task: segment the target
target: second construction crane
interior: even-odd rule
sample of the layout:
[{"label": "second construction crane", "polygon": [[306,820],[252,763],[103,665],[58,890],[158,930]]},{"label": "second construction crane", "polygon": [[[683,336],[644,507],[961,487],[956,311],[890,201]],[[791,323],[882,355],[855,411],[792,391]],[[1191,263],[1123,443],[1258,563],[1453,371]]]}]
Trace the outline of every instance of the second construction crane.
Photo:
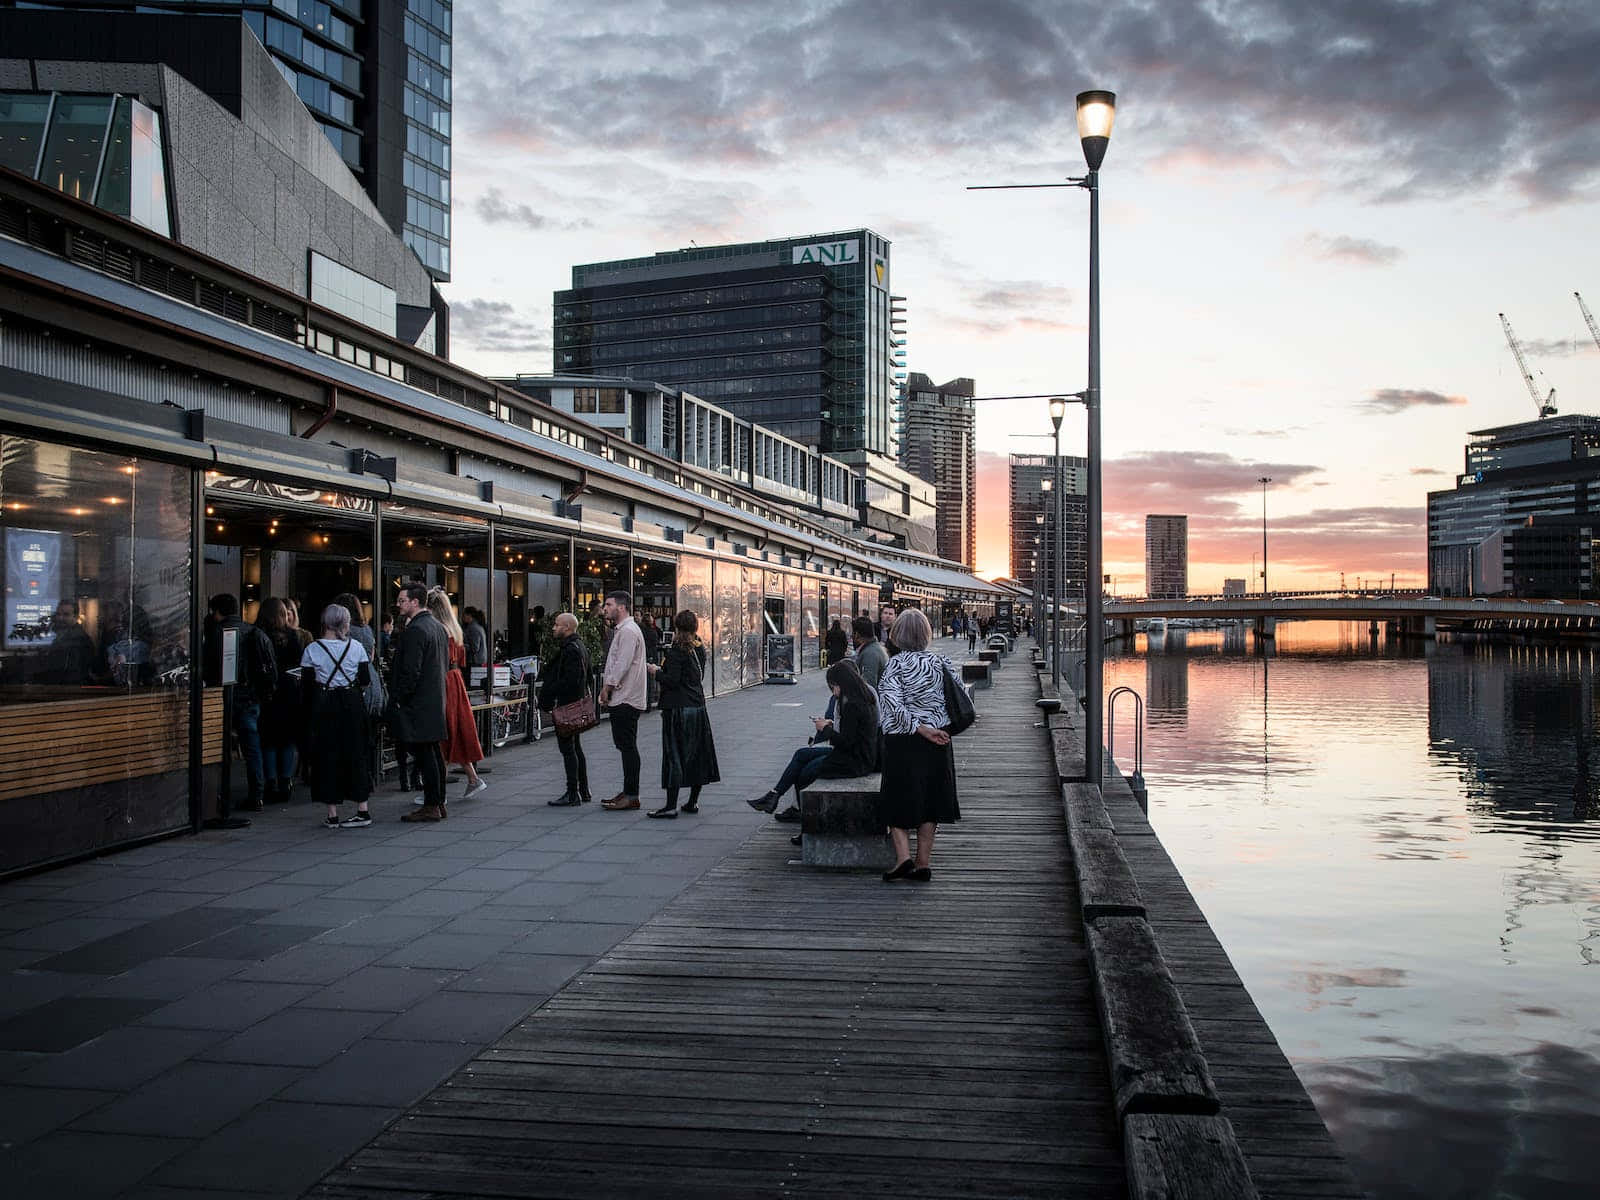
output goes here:
[{"label": "second construction crane", "polygon": [[1598,348],[1600,348],[1600,328],[1597,328],[1596,321],[1579,293],[1575,291],[1574,294],[1588,328]]},{"label": "second construction crane", "polygon": [[[1507,342],[1514,356],[1520,372],[1535,405],[1539,419],[1556,415],[1557,411],[1554,403],[1556,391],[1553,386],[1542,399],[1528,365],[1521,345],[1503,312],[1499,316]],[[1591,329],[1595,328],[1591,320]]]}]

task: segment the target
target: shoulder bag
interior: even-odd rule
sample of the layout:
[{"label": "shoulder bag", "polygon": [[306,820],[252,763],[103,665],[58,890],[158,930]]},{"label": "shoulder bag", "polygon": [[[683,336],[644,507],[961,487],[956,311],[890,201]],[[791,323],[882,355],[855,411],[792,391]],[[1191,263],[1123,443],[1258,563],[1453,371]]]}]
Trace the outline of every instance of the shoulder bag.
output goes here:
[{"label": "shoulder bag", "polygon": [[948,721],[945,731],[952,736],[958,735],[970,727],[976,720],[976,712],[967,690],[948,667],[941,665],[945,705]]}]

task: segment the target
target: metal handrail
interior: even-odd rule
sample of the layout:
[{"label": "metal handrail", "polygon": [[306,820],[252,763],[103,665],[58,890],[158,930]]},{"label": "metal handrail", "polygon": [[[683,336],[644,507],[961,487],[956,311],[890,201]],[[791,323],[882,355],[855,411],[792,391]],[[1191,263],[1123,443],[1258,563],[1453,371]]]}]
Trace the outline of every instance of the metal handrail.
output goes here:
[{"label": "metal handrail", "polygon": [[1119,697],[1125,694],[1132,696],[1134,701],[1135,732],[1133,784],[1136,791],[1143,787],[1142,767],[1144,727],[1144,702],[1139,693],[1129,686],[1119,686],[1110,693],[1107,702],[1107,754],[1110,761],[1115,762],[1116,707]]}]

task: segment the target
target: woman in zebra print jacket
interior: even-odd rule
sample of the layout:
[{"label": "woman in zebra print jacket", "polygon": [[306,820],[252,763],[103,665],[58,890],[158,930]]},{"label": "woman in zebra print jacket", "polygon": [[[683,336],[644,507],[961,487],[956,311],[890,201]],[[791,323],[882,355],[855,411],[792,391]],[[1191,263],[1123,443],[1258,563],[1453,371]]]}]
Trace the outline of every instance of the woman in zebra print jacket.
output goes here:
[{"label": "woman in zebra print jacket", "polygon": [[[933,635],[928,619],[917,609],[907,609],[894,621],[891,637],[900,651],[885,665],[878,687],[880,726],[883,732],[882,775],[877,814],[891,834],[897,865],[882,876],[885,882],[908,878],[919,883],[931,880],[931,856],[937,824],[959,820],[952,747],[944,698],[944,679],[951,666],[946,657],[927,651]],[[916,858],[911,858],[909,830],[917,830]]]}]

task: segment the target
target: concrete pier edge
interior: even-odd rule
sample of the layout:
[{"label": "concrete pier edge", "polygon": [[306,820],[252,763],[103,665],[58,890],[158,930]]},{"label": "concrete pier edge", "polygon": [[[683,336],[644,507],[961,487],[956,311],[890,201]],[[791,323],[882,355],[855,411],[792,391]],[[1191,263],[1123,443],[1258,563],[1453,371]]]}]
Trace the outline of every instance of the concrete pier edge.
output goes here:
[{"label": "concrete pier edge", "polygon": [[[1181,1194],[1199,1200],[1250,1200],[1259,1195],[1232,1125],[1224,1113],[1198,1037],[1148,921],[1138,885],[1118,842],[1117,835],[1153,833],[1131,795],[1111,806],[1101,788],[1086,780],[1077,695],[1065,688],[1061,710],[1045,718],[1061,788],[1106,1053],[1122,1135],[1129,1193],[1137,1200]],[[1040,697],[1056,696],[1048,672],[1038,671]]]}]

